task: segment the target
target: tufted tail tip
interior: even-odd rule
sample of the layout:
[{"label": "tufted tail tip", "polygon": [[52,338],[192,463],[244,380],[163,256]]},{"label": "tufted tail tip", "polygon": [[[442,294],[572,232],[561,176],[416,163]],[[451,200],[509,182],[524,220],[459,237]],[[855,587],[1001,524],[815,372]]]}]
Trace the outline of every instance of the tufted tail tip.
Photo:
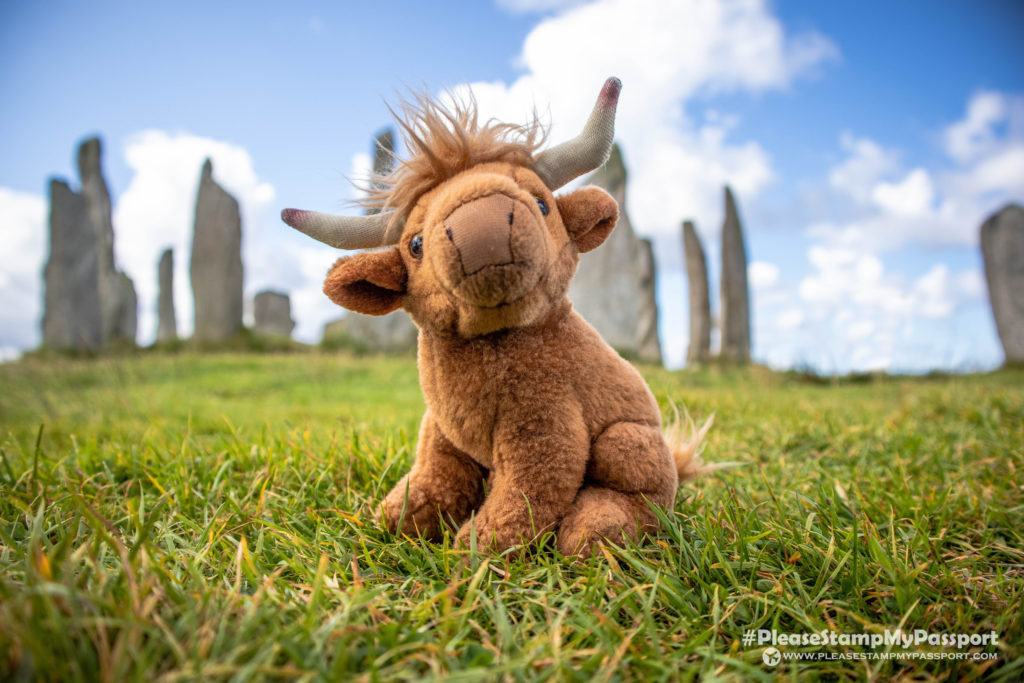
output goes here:
[{"label": "tufted tail tip", "polygon": [[685,407],[682,417],[676,405],[672,404],[675,415],[673,420],[665,427],[664,435],[672,453],[677,469],[680,483],[692,479],[711,468],[705,466],[701,458],[704,444],[704,438],[714,422],[714,415],[710,416],[699,429]]}]

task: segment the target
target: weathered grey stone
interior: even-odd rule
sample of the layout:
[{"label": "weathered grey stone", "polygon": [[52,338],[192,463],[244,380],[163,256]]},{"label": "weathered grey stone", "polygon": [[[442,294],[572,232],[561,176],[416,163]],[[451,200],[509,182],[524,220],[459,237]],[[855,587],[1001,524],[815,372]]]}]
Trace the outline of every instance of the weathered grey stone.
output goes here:
[{"label": "weathered grey stone", "polygon": [[578,312],[596,328],[609,345],[624,353],[648,362],[661,363],[662,357],[658,333],[658,314],[655,293],[655,267],[651,243],[636,236],[626,210],[626,194],[627,174],[619,147],[614,145],[608,163],[589,177],[586,182],[606,189],[619,203],[619,221],[606,242],[592,252],[581,255],[579,266],[569,290],[569,296]]},{"label": "weathered grey stone", "polygon": [[94,350],[103,346],[102,325],[99,289],[99,251],[97,247],[97,237],[90,219],[85,199],[61,180],[50,181],[49,253],[44,272],[44,313],[42,327],[44,347],[59,349]]},{"label": "weathered grey stone", "polygon": [[722,234],[721,307],[721,356],[726,359],[741,362],[749,362],[751,346],[749,310],[749,293],[747,277],[747,258],[742,229],[734,198],[730,189],[725,187],[725,217]]},{"label": "weathered grey stone", "polygon": [[214,181],[211,161],[207,159],[203,165],[196,205],[190,269],[190,275],[195,305],[194,340],[202,342],[223,342],[241,329],[243,312],[243,269],[241,257],[241,219],[238,201]]},{"label": "weathered grey stone", "polygon": [[401,353],[416,350],[418,330],[407,314],[400,310],[383,316],[371,316],[349,311],[343,318],[326,324],[323,333],[323,340],[325,344],[349,345],[369,351],[384,353]]},{"label": "weathered grey stone", "polygon": [[158,320],[157,341],[161,343],[173,341],[177,338],[177,332],[176,315],[173,292],[173,272],[174,265],[173,252],[172,248],[166,248],[161,255],[158,267],[158,300],[157,304]]},{"label": "weathered grey stone", "polygon": [[377,177],[386,176],[393,170],[395,164],[394,147],[395,134],[392,128],[388,127],[378,132],[374,139],[373,175]]},{"label": "weathered grey stone", "polygon": [[[401,353],[416,349],[418,331],[411,319],[403,310],[383,316],[370,316],[348,311],[343,318],[326,324],[324,328],[323,337],[325,343],[347,345],[369,351],[383,353]],[[370,186],[377,190],[380,186],[378,179],[391,173],[395,163],[394,146],[395,135],[392,129],[386,128],[377,133],[373,141],[373,178]],[[377,210],[367,210],[368,215]]]},{"label": "weathered grey stone", "polygon": [[711,317],[710,310],[709,287],[705,254],[701,241],[691,221],[684,221],[683,226],[683,238],[688,285],[689,301],[689,345],[686,358],[688,363],[705,362],[710,356]]},{"label": "weathered grey stone", "polygon": [[119,305],[116,318],[117,327],[114,332],[113,339],[129,342],[133,344],[136,342],[138,301],[133,282],[124,272],[117,271],[116,275],[118,279],[119,288],[117,294]]},{"label": "weathered grey stone", "polygon": [[102,344],[105,345],[116,339],[135,343],[137,330],[137,301],[133,285],[124,273],[117,270],[114,255],[114,234],[109,190],[102,173],[102,148],[100,140],[94,137],[83,141],[78,149],[77,163],[81,181],[81,191],[93,229],[97,236],[99,290],[102,326]]},{"label": "weathered grey stone", "polygon": [[289,294],[265,290],[256,294],[254,298],[254,330],[261,334],[290,338],[296,322],[291,318],[291,308]]},{"label": "weathered grey stone", "polygon": [[82,142],[77,151],[77,161],[81,182],[81,193],[75,193],[62,181],[51,181],[50,256],[44,276],[46,289],[42,344],[51,348],[98,349],[117,339],[135,343],[137,327],[137,301],[132,283],[125,274],[117,270],[114,260],[114,237],[109,193],[101,169],[101,144],[97,137]]},{"label": "weathered grey stone", "polygon": [[[385,184],[380,180],[390,174],[395,165],[394,144],[394,131],[389,127],[381,130],[374,137],[372,152],[373,158],[371,179],[369,186],[372,191],[384,190]],[[373,208],[366,210],[366,216],[378,213],[379,209]]]},{"label": "weathered grey stone", "polygon": [[1016,204],[1010,204],[988,218],[981,227],[981,246],[992,312],[1007,363],[1024,363],[1024,208]]}]

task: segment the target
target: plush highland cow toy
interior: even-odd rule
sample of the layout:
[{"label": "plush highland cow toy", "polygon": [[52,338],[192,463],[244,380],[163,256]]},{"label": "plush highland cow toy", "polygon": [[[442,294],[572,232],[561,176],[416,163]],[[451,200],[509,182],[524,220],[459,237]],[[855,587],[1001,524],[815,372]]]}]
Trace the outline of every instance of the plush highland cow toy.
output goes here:
[{"label": "plush highland cow toy", "polygon": [[385,247],[342,258],[328,272],[323,291],[338,305],[365,314],[382,315],[403,307],[419,327],[419,373],[427,408],[421,425],[415,465],[382,502],[381,518],[391,531],[440,538],[445,521],[459,529],[455,542],[467,547],[474,532],[479,546],[502,550],[555,531],[558,549],[565,554],[588,554],[601,539],[619,542],[658,527],[650,504],[670,508],[680,480],[695,473],[700,432],[687,439],[663,435],[659,407],[642,378],[574,311],[566,293],[581,253],[597,248],[610,235],[618,216],[616,201],[603,190],[589,186],[558,197],[553,192],[575,178],[604,164],[611,149],[620,81],[608,78],[583,132],[573,140],[539,153],[544,131],[536,121],[527,126],[478,121],[474,102],[446,107],[425,97],[405,107],[402,125],[411,158],[401,163],[368,202],[382,211],[363,217],[340,217],[287,208],[281,215],[286,224],[341,250]]}]

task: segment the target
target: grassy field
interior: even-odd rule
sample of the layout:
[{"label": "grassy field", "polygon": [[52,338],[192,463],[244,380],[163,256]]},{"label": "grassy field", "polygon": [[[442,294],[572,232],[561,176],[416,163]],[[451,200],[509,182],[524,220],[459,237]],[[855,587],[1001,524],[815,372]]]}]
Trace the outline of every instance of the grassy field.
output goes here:
[{"label": "grassy field", "polygon": [[[644,371],[667,416],[670,401],[686,405],[696,418],[717,414],[704,458],[745,463],[684,486],[657,539],[577,563],[542,548],[520,556],[484,557],[385,533],[369,521],[373,506],[411,463],[422,406],[413,359],[351,358],[316,353],[181,355],[89,359],[29,358],[0,368],[0,680],[430,679],[613,680],[868,678],[1020,680],[1024,675],[1024,373],[827,383],[759,370]],[[824,651],[847,660],[762,662],[765,645],[744,645],[743,632],[756,628],[798,633],[882,634],[885,630],[999,634],[998,646],[965,648],[999,655],[991,660],[853,659],[867,653],[903,653],[900,646],[781,646],[783,653]],[[908,652],[943,652],[940,646],[921,644]]]}]

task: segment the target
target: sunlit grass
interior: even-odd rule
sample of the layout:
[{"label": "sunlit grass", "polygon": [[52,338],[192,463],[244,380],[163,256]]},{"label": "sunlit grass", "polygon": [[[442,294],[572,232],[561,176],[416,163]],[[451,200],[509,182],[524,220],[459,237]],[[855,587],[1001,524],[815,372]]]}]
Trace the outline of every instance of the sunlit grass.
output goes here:
[{"label": "sunlit grass", "polygon": [[[300,353],[288,355],[154,355],[125,359],[27,359],[0,369],[0,677],[17,679],[200,680],[240,678],[377,679],[685,679],[697,676],[752,679],[786,676],[1020,679],[1024,674],[1020,613],[1024,612],[1024,373],[821,385],[756,369],[683,372],[643,369],[668,416],[672,400],[698,417],[717,414],[704,458],[745,462],[683,488],[661,534],[652,541],[575,563],[546,548],[506,557],[471,555],[413,539],[390,537],[371,522],[374,504],[410,465],[422,409],[413,360]],[[899,627],[937,632],[998,632],[997,662],[883,661],[786,662],[772,670],[761,662],[761,649],[740,644],[745,629],[774,628],[788,632],[872,632]]]}]

